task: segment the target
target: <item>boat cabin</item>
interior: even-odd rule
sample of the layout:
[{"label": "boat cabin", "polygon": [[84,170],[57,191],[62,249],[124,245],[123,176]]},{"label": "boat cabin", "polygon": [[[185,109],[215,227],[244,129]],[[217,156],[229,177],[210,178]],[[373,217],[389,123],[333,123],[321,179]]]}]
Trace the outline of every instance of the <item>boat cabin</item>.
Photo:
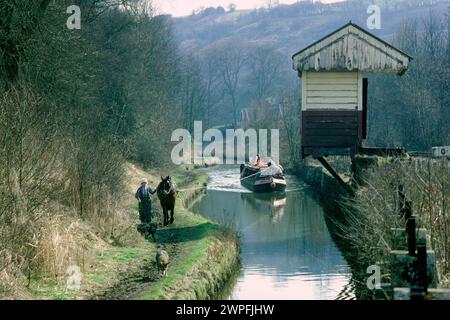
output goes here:
[{"label": "boat cabin", "polygon": [[376,72],[395,73],[402,76],[406,71],[412,58],[369,32],[351,22],[297,53],[293,57],[293,66],[301,78],[302,86],[302,157],[312,156],[317,158],[329,155],[353,155],[358,154],[362,147],[363,141],[367,138],[368,110],[367,100],[368,94],[368,81],[364,73]]}]

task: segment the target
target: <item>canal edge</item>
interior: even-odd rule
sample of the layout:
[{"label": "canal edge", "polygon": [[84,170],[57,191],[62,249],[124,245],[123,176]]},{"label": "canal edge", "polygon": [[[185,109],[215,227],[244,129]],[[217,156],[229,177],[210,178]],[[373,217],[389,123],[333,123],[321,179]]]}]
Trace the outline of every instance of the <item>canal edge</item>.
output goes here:
[{"label": "canal edge", "polygon": [[[372,296],[370,291],[366,286],[366,267],[371,264],[370,257],[356,258],[357,252],[349,244],[345,237],[345,228],[342,230],[346,217],[346,211],[351,200],[351,194],[329,173],[321,165],[305,160],[303,160],[298,168],[291,170],[291,173],[302,180],[319,194],[321,204],[324,206],[325,220],[332,238],[344,257],[348,264],[351,272],[351,279],[349,284],[354,292],[356,298],[361,299],[368,299]],[[346,183],[350,186],[350,179],[344,179]],[[359,167],[358,174],[362,174],[363,169]]]},{"label": "canal edge", "polygon": [[239,238],[237,233],[212,222],[200,215],[191,211],[194,204],[201,200],[205,194],[209,178],[207,174],[196,169],[192,169],[188,172],[195,177],[194,181],[182,187],[182,195],[176,209],[178,214],[187,217],[195,217],[198,224],[204,224],[209,226],[208,233],[204,239],[193,241],[191,253],[184,258],[185,262],[177,269],[186,269],[177,275],[176,279],[169,281],[162,279],[160,283],[140,295],[137,300],[152,300],[157,299],[174,300],[213,300],[226,298],[230,287],[233,286],[241,267]]}]

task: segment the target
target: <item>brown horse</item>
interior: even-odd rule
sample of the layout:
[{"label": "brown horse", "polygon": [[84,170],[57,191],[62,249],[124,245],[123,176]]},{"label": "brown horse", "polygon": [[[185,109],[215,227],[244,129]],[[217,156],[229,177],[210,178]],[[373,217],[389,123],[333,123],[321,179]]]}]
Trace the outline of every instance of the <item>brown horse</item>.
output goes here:
[{"label": "brown horse", "polygon": [[[161,177],[161,182],[157,188],[157,194],[163,209],[164,219],[164,226],[166,226],[170,223],[171,225],[174,221],[174,211],[176,200],[177,194],[175,181],[174,183],[169,175],[168,177],[164,178]],[[169,210],[170,212],[170,221],[169,218]]]}]

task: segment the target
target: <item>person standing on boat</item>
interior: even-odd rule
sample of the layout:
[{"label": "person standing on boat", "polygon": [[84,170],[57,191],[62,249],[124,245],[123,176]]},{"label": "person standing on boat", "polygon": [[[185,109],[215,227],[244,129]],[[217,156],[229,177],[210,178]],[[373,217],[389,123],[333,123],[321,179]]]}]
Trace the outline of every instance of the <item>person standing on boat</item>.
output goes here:
[{"label": "person standing on boat", "polygon": [[156,193],[157,189],[153,190],[148,186],[148,181],[145,177],[141,181],[141,185],[136,192],[135,196],[139,203],[139,216],[141,223],[151,223],[152,217],[152,205],[150,195]]},{"label": "person standing on boat", "polygon": [[258,154],[257,153],[255,160],[255,166],[259,166],[261,161],[260,155]]}]

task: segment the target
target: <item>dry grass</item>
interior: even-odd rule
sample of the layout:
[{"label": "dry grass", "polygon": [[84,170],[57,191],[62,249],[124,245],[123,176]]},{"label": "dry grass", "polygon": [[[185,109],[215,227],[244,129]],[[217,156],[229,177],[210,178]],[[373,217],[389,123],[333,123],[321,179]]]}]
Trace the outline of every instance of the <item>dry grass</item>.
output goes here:
[{"label": "dry grass", "polygon": [[33,262],[32,269],[41,276],[60,282],[66,278],[66,271],[69,266],[74,265],[79,266],[83,271],[89,265],[91,258],[91,250],[94,245],[99,245],[103,244],[103,240],[96,235],[94,230],[81,220],[60,215],[51,218],[45,222],[39,231],[35,246],[36,250],[36,256]]},{"label": "dry grass", "polygon": [[[65,270],[68,265],[77,264],[81,266],[88,260],[89,249],[85,242],[95,243],[102,238],[108,241],[118,233],[114,226],[128,220],[117,209],[121,199],[115,196],[120,193],[121,170],[117,169],[123,162],[109,146],[107,141],[95,144],[86,144],[90,149],[85,148],[84,157],[80,156],[80,148],[74,148],[69,143],[70,138],[64,139],[55,131],[49,130],[47,120],[40,112],[47,107],[45,99],[24,86],[18,85],[0,95],[0,185],[0,297],[27,297],[26,289],[33,279],[43,277],[58,281],[65,275]],[[76,179],[80,176],[84,177],[84,191],[80,193]],[[87,171],[82,172],[81,159],[89,164]],[[102,147],[96,157],[92,149]],[[98,194],[109,195],[99,202]],[[81,203],[86,210],[85,215],[79,210]]]},{"label": "dry grass", "polygon": [[[443,287],[449,287],[450,273],[450,172],[448,161],[418,160],[411,159],[406,161],[396,160],[391,163],[372,169],[365,173],[364,180],[364,186],[360,188],[354,199],[346,201],[343,205],[347,220],[345,224],[337,224],[342,236],[350,241],[356,253],[354,257],[357,263],[368,266],[388,260],[391,247],[391,228],[405,228],[405,221],[399,216],[400,202],[397,191],[398,185],[403,185],[407,196],[413,203],[413,213],[419,217],[419,226],[427,229],[431,236],[431,245],[436,254],[436,272],[438,283]],[[389,279],[389,268],[383,267],[384,281]]]},{"label": "dry grass", "polygon": [[[30,211],[28,198],[20,192],[20,188],[12,183],[14,191],[10,198],[3,198],[0,205],[0,298],[27,298],[31,296],[28,287],[37,281],[46,283],[63,284],[67,279],[66,271],[69,266],[75,265],[81,268],[82,272],[90,266],[96,250],[103,247],[132,245],[140,240],[139,236],[134,231],[137,218],[136,214],[130,210],[131,206],[123,203],[124,198],[109,196],[100,203],[94,202],[89,206],[93,210],[86,213],[82,219],[79,215],[77,209],[67,203],[51,200],[34,210]],[[3,184],[3,189],[4,194],[11,194]],[[129,193],[136,187],[129,186]]]}]

